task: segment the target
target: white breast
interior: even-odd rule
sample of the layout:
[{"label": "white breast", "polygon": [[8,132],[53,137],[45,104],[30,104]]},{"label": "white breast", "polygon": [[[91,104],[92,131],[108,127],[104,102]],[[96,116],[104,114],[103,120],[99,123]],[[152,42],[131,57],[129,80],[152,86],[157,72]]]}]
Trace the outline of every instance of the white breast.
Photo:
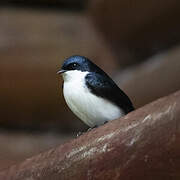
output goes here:
[{"label": "white breast", "polygon": [[64,86],[63,91],[66,102],[71,110],[85,123],[89,126],[92,127],[101,125],[110,120],[116,119],[124,115],[123,111],[118,107],[107,100],[92,94],[89,90],[85,85],[85,76],[89,73],[87,72],[83,72],[75,70],[71,71],[70,71],[63,73],[64,82]]}]

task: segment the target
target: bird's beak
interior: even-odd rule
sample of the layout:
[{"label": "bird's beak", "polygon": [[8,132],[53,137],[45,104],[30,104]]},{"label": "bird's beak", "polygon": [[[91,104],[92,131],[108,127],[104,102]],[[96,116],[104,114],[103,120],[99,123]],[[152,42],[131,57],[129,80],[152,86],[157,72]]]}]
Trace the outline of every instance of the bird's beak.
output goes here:
[{"label": "bird's beak", "polygon": [[65,70],[60,70],[56,72],[58,73],[56,74],[61,74],[67,71]]}]

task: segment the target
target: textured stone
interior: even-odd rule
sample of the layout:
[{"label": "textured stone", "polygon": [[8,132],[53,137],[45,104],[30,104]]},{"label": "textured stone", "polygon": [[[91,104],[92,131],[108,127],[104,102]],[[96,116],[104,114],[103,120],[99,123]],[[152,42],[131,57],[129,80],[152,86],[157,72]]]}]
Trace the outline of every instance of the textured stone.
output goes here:
[{"label": "textured stone", "polygon": [[159,179],[167,180],[171,179],[176,180],[180,179],[180,158],[180,145],[179,141],[180,133],[180,91],[176,92],[176,93],[153,102],[131,113],[120,119],[112,121],[81,136],[79,138],[75,139],[70,142],[34,157],[28,159],[20,164],[12,166],[10,168],[0,172],[0,179],[5,180],[22,180],[26,179],[47,180],[57,180],[61,179],[66,180],[72,179],[77,180],[92,179],[111,180],[120,179],[127,180],[134,179],[161,180]]}]

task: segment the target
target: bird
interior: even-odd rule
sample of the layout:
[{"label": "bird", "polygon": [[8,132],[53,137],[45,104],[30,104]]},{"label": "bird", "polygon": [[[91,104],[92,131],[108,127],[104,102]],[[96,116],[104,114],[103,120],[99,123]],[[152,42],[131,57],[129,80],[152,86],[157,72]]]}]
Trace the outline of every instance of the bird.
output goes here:
[{"label": "bird", "polygon": [[64,80],[63,85],[63,92],[64,98],[67,104],[73,113],[81,120],[87,125],[91,128],[94,128],[102,125],[110,121],[121,117],[125,115],[134,110],[133,104],[129,98],[117,85],[103,70],[90,60],[86,57],[78,55],[73,55],[64,60],[62,67],[58,70],[57,74],[61,74]]}]

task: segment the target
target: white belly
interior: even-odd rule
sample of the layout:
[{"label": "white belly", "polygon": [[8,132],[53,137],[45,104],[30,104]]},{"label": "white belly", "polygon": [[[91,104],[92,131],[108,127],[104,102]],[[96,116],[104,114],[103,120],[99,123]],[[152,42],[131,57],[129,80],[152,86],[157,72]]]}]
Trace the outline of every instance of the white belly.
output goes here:
[{"label": "white belly", "polygon": [[85,123],[89,126],[92,127],[101,125],[108,121],[119,118],[120,117],[125,114],[118,107],[107,100],[104,99],[96,96],[91,93],[90,93],[89,89],[85,86],[84,77],[87,73],[82,73],[82,77],[80,78],[74,78],[67,82],[64,76],[64,80],[65,79],[63,91],[65,99],[66,102],[71,110]]}]

